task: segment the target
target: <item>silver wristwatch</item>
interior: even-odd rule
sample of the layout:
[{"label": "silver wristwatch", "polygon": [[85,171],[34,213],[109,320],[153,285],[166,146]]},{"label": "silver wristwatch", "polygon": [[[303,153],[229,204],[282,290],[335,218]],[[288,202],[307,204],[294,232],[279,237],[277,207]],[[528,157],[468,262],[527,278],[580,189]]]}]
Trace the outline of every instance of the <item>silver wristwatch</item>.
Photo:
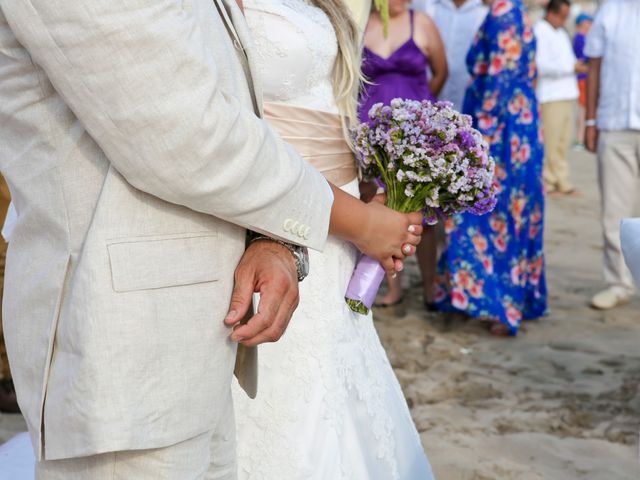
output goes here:
[{"label": "silver wristwatch", "polygon": [[268,240],[280,244],[289,250],[293,255],[297,271],[297,276],[299,283],[306,278],[309,273],[309,257],[307,248],[279,240],[268,236],[255,233],[250,231],[248,240],[249,244],[259,240]]}]

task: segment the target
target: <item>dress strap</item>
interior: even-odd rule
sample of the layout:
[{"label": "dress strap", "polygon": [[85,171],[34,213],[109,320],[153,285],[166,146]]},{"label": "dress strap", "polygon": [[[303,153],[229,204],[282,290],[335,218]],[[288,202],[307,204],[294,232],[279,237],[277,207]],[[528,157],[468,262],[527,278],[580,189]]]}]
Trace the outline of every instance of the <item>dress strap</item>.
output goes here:
[{"label": "dress strap", "polygon": [[413,39],[414,33],[414,12],[411,8],[409,11],[410,17],[410,27],[411,39]]}]

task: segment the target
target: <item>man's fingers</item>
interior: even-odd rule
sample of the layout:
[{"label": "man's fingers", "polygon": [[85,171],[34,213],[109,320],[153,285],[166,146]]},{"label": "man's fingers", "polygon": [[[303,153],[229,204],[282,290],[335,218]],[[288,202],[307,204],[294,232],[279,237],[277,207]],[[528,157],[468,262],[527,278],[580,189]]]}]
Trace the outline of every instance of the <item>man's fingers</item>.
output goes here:
[{"label": "man's fingers", "polygon": [[252,300],[252,296],[254,292],[254,279],[250,277],[254,274],[252,273],[238,273],[241,271],[237,271],[229,309],[224,321],[227,326],[231,326],[235,325],[243,319],[248,310],[251,305]]},{"label": "man's fingers", "polygon": [[289,322],[293,313],[293,309],[288,308],[283,304],[276,316],[275,321],[267,328],[263,330],[253,337],[247,338],[241,341],[242,344],[250,347],[265,343],[275,342],[279,340],[285,332]]},{"label": "man's fingers", "polygon": [[283,300],[278,304],[278,310],[273,315],[273,321],[264,329],[259,332],[254,336],[245,336],[241,343],[246,346],[255,346],[262,343],[275,342],[279,340],[285,332],[291,318],[298,304],[298,297],[297,292],[289,292],[283,297],[278,297]]},{"label": "man's fingers", "polygon": [[257,313],[251,317],[247,323],[236,327],[233,331],[230,337],[233,342],[242,342],[248,338],[252,338],[268,328],[270,325],[270,318],[274,318],[272,314],[263,311]]},{"label": "man's fingers", "polygon": [[258,307],[258,312],[253,316],[249,320],[245,325],[241,325],[235,328],[231,336],[231,340],[238,342],[254,337],[271,326],[274,320],[279,307],[279,298],[266,288],[265,291],[261,291],[260,296],[260,301]]}]

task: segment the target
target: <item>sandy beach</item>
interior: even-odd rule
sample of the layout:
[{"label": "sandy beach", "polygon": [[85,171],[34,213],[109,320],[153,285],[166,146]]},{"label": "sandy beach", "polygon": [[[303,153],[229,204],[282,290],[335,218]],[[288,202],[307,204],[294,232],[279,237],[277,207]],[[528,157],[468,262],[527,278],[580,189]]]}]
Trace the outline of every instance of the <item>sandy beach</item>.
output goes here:
[{"label": "sandy beach", "polygon": [[[640,476],[638,436],[640,424],[640,298],[635,298],[629,305],[607,312],[593,311],[588,306],[588,300],[601,286],[601,242],[595,157],[585,153],[571,153],[573,177],[583,195],[569,198],[549,198],[547,205],[546,234],[547,273],[550,295],[550,316],[525,324],[517,338],[494,338],[480,324],[459,318],[427,313],[422,309],[415,264],[409,265],[405,280],[411,287],[404,312],[376,312],[376,324],[401,384],[438,479],[443,480],[577,480],[639,480]],[[0,443],[26,428],[20,415],[0,415]]]},{"label": "sandy beach", "polygon": [[416,266],[411,266],[406,281],[411,287],[405,315],[400,317],[377,311],[376,324],[406,396],[437,478],[444,480],[577,480],[639,480],[640,476],[638,436],[640,428],[640,298],[613,311],[601,312],[588,308],[588,299],[601,288],[601,241],[595,156],[573,152],[571,156],[572,176],[583,195],[569,198],[550,197],[547,202],[546,233],[546,252],[550,315],[537,321],[526,323],[517,338],[493,338],[479,322],[427,313],[422,309]]}]

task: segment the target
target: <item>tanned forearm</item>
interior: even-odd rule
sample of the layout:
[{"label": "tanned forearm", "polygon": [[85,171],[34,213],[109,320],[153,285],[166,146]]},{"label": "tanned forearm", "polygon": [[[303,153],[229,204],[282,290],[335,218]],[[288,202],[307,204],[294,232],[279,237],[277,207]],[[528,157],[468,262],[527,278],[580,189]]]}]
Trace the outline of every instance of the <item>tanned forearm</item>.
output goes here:
[{"label": "tanned forearm", "polygon": [[596,112],[600,87],[600,82],[601,58],[593,58],[589,60],[587,80],[586,117],[585,135],[584,142],[587,150],[595,154],[597,150],[599,132],[595,124]]},{"label": "tanned forearm", "polygon": [[362,228],[363,225],[368,225],[368,218],[369,213],[366,209],[366,204],[357,198],[350,195],[334,185],[330,183],[334,197],[330,220],[329,233],[345,240],[356,244],[359,236],[358,228]]},{"label": "tanned forearm", "polygon": [[602,58],[590,58],[588,64],[588,71],[586,87],[586,119],[588,120],[596,118],[596,112],[599,94],[600,82],[600,74]]},{"label": "tanned forearm", "polygon": [[431,78],[429,84],[430,92],[436,97],[439,95],[448,77],[448,65],[443,44],[439,35],[436,30],[436,36],[429,55],[430,56]]}]

